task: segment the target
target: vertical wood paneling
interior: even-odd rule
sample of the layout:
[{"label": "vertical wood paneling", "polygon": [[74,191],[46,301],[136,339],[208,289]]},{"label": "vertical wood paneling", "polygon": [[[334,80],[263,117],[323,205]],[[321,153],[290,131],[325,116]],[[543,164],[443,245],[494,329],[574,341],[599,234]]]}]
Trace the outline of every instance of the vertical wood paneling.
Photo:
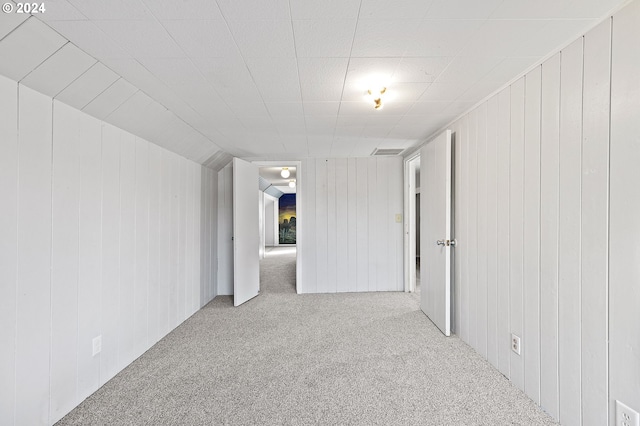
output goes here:
[{"label": "vertical wood paneling", "polygon": [[0,352],[0,384],[0,416],[9,424],[13,424],[15,417],[15,373],[16,311],[17,289],[16,285],[17,273],[17,235],[18,213],[18,136],[17,132],[18,120],[18,84],[0,76],[0,198],[3,204],[0,215],[0,325],[0,340],[3,344],[3,348]]},{"label": "vertical wood paneling", "polygon": [[[186,160],[182,158],[178,157],[178,190],[177,194],[178,208],[178,229],[177,252],[177,297],[176,301],[177,305],[177,325],[186,319],[185,312],[186,288],[185,274],[186,248]],[[211,201],[213,193],[212,187],[208,196]],[[208,298],[211,296],[211,285],[209,288]],[[208,260],[211,262],[211,255]],[[211,223],[211,219],[207,222]]]},{"label": "vertical wood paneling", "polygon": [[132,326],[134,322],[135,268],[135,168],[136,164],[135,137],[127,132],[122,132],[120,150],[120,270],[119,293],[119,314],[118,318],[119,330],[118,361],[120,370],[135,359],[134,346],[134,334]]},{"label": "vertical wood paneling", "polygon": [[120,131],[111,125],[103,124],[102,129],[102,248],[102,266],[101,296],[102,306],[101,324],[102,332],[102,349],[100,355],[100,385],[104,384],[118,372],[118,334],[119,314],[118,299],[119,295],[120,199],[119,183],[120,151]]},{"label": "vertical wood paneling", "polygon": [[508,87],[498,94],[498,108],[497,159],[497,201],[498,205],[497,210],[498,235],[497,244],[497,262],[498,328],[497,338],[498,354],[498,368],[505,376],[510,377],[510,313],[509,278],[510,256],[509,214],[510,162],[510,88]]},{"label": "vertical wood paneling", "polygon": [[[201,212],[202,200],[201,195],[203,167],[197,164],[194,185],[195,209],[194,214],[195,226],[194,247],[195,245],[194,268],[194,296],[196,305],[194,309],[198,309],[204,306],[204,301],[200,299],[201,267],[202,260],[201,255],[203,249],[201,242]],[[214,226],[217,224],[220,211],[218,208],[219,196],[219,174],[214,174],[215,184],[216,208],[216,221],[210,225]],[[212,243],[215,248],[214,258],[217,272],[219,269],[219,254],[218,235],[218,231],[215,236],[216,238]],[[219,275],[215,275],[216,295],[219,287]],[[217,225],[215,230],[219,231]]]},{"label": "vertical wood paneling", "polygon": [[101,293],[101,274],[102,266],[101,255],[102,237],[101,232],[102,210],[102,193],[101,189],[102,165],[102,125],[100,121],[85,114],[80,114],[78,123],[80,132],[80,137],[78,146],[79,164],[79,262],[78,285],[78,396],[80,401],[100,387],[100,354],[93,356],[92,340],[101,334],[101,312],[102,308]]},{"label": "vertical wood paneling", "polygon": [[336,248],[336,258],[337,292],[346,292],[349,288],[349,268],[348,249],[349,245],[348,232],[348,194],[350,183],[348,180],[348,160],[345,158],[335,159],[335,164],[336,176],[335,180],[338,184],[336,187],[336,204],[335,208],[336,214],[336,239],[334,247]]},{"label": "vertical wood paneling", "polygon": [[524,369],[525,391],[527,395],[537,403],[540,404],[540,248],[540,119],[541,97],[541,67],[537,67],[526,76],[525,83],[525,109],[524,180],[524,200],[523,223],[524,227],[523,254],[524,258],[523,269],[523,276],[524,315],[522,352],[524,357]]},{"label": "vertical wood paneling", "polygon": [[17,255],[17,279],[16,370],[16,424],[38,424],[49,423],[50,351],[51,305],[51,220],[52,100],[20,85],[19,90],[19,109],[18,144],[19,166]]},{"label": "vertical wood paneling", "polygon": [[78,243],[79,201],[79,168],[78,147],[79,143],[78,124],[80,112],[55,101],[53,111],[53,118],[56,130],[53,136],[52,152],[53,156],[51,198],[52,229],[51,254],[51,354],[50,364],[51,422],[58,421],[79,402],[77,394],[78,316],[78,267],[79,249]]},{"label": "vertical wood paneling", "polygon": [[388,194],[389,180],[389,176],[391,169],[390,158],[377,158],[376,165],[377,183],[374,201],[377,206],[372,213],[376,222],[376,228],[378,232],[378,236],[374,239],[373,244],[375,248],[377,257],[376,262],[377,267],[376,282],[376,291],[385,291],[396,290],[392,286],[394,282],[389,278],[389,265],[393,263],[393,258],[389,258],[389,249],[393,242],[388,227],[393,221],[394,216],[389,210],[390,198]]},{"label": "vertical wood paneling", "polygon": [[377,186],[378,182],[377,173],[377,158],[369,158],[367,162],[367,175],[368,181],[366,198],[368,219],[367,223],[368,229],[368,259],[367,266],[369,277],[367,281],[367,287],[368,291],[377,291],[378,262],[377,241],[380,237],[379,232],[378,223],[376,219],[376,209],[379,207],[377,201]]},{"label": "vertical wood paneling", "polygon": [[368,283],[370,268],[369,270],[368,239],[369,231],[367,210],[368,211],[367,197],[368,179],[368,159],[359,157],[356,161],[356,214],[357,220],[356,233],[357,243],[356,250],[357,280],[356,291],[367,291],[369,287]]},{"label": "vertical wood paneling", "polygon": [[560,419],[562,424],[578,426],[581,422],[581,385],[580,381],[581,363],[581,287],[580,283],[581,261],[581,165],[582,98],[583,39],[580,38],[561,52],[560,137],[559,214],[559,282],[558,286],[559,320],[559,358],[559,379]]},{"label": "vertical wood paneling", "polygon": [[[390,289],[397,291],[404,291],[404,275],[403,248],[404,244],[403,223],[397,223],[395,220],[395,214],[401,214],[403,202],[403,162],[401,157],[388,158],[388,205],[389,206],[388,215],[389,231],[388,238],[390,242],[388,255],[390,260],[389,267],[389,277]],[[395,263],[391,260],[395,258]]]},{"label": "vertical wood paneling", "polygon": [[133,323],[134,341],[134,350],[135,356],[139,356],[147,349],[148,327],[148,295],[149,269],[149,155],[148,142],[136,137],[135,142],[135,260],[134,283],[134,319]]},{"label": "vertical wood paneling", "polygon": [[[178,284],[179,246],[179,235],[180,229],[179,224],[180,196],[179,192],[180,186],[180,161],[177,155],[171,153],[169,161],[170,165],[170,219],[169,223],[170,235],[169,239],[170,243],[169,276],[169,331],[173,330],[179,322],[178,311],[179,286]],[[210,191],[206,195],[208,200]]]},{"label": "vertical wood paneling", "polygon": [[337,194],[336,179],[336,159],[328,159],[326,163],[327,165],[327,282],[326,291],[333,293],[337,291],[337,276],[336,272],[337,264],[337,246],[338,240],[336,230],[337,213],[336,208],[336,198]]},{"label": "vertical wood paneling", "polygon": [[467,225],[467,265],[468,277],[467,282],[469,299],[468,342],[473,348],[477,349],[477,318],[478,303],[477,280],[478,276],[477,263],[477,206],[478,200],[477,191],[478,187],[477,166],[478,162],[477,145],[477,109],[470,112],[468,116],[468,166],[469,173],[468,178],[468,193],[467,198],[468,202],[467,207],[468,212]]},{"label": "vertical wood paneling", "polygon": [[169,298],[170,276],[170,252],[171,208],[171,165],[170,158],[171,154],[163,149],[161,153],[160,170],[161,174],[160,185],[160,235],[159,254],[160,258],[159,279],[158,304],[158,312],[159,316],[158,327],[160,338],[167,334],[169,330]]},{"label": "vertical wood paneling", "polygon": [[583,425],[607,425],[608,416],[607,388],[608,384],[607,369],[608,356],[607,333],[608,259],[609,149],[610,63],[611,21],[610,18],[592,30],[584,38],[584,71],[582,160],[582,211],[581,222],[582,246],[581,285],[582,291],[581,310],[581,333],[582,353],[581,370],[582,413]]},{"label": "vertical wood paneling", "polygon": [[[457,146],[460,150],[460,160],[456,167],[460,175],[460,184],[456,190],[459,194],[459,203],[455,207],[461,211],[460,221],[456,226],[456,232],[459,244],[456,248],[459,263],[461,264],[461,272],[459,286],[458,286],[460,301],[460,312],[459,335],[465,342],[469,342],[469,285],[468,262],[469,244],[468,231],[469,205],[468,201],[469,187],[469,148],[468,115],[460,119],[458,135],[455,137],[458,141]],[[426,216],[421,213],[421,223],[422,225],[422,219]],[[421,196],[421,212],[423,205]]]},{"label": "vertical wood paneling", "polygon": [[487,237],[487,103],[483,103],[478,107],[477,136],[477,305],[476,328],[477,332],[476,341],[476,349],[482,356],[487,357],[487,348],[488,306],[487,299],[488,295],[487,282],[487,262],[488,258],[487,253],[488,250]]},{"label": "vertical wood paneling", "polygon": [[312,293],[318,292],[316,272],[317,268],[316,263],[312,260],[317,258],[316,211],[316,200],[314,188],[316,187],[316,161],[312,159],[304,161],[302,172],[304,176],[303,184],[306,186],[304,192],[306,202],[302,205],[305,210],[304,219],[306,223],[304,241],[306,241],[305,255],[313,261],[304,263],[303,270],[303,275],[305,292]]},{"label": "vertical wood paneling", "polygon": [[[619,400],[640,412],[640,333],[640,322],[638,316],[640,301],[640,269],[637,265],[640,251],[640,188],[640,120],[638,120],[640,108],[640,85],[637,80],[640,75],[640,51],[637,46],[640,35],[640,2],[634,1],[613,17],[611,80],[610,198],[609,271],[609,366],[610,401]],[[610,405],[610,421],[612,425],[615,411]]]},{"label": "vertical wood paneling", "polygon": [[[524,230],[523,226],[524,214],[524,143],[525,121],[525,81],[522,77],[511,85],[511,94],[510,105],[511,109],[510,148],[509,238],[510,256],[509,279],[510,309],[510,331],[523,339],[523,304],[523,246]],[[524,367],[523,352],[519,355],[511,350],[510,355],[510,377],[515,386],[524,391]]]},{"label": "vertical wood paneling", "polygon": [[560,54],[556,54],[542,64],[541,155],[541,177],[540,274],[540,337],[541,377],[540,387],[542,408],[557,420],[559,414],[558,375],[558,224],[559,214],[558,210],[559,196],[559,113],[560,91]]},{"label": "vertical wood paneling", "polygon": [[358,220],[357,211],[358,207],[357,166],[357,162],[355,158],[349,158],[347,161],[347,208],[347,231],[346,235],[347,239],[348,255],[348,291],[353,292],[357,291],[358,257],[357,253],[358,245],[357,231],[358,225]]},{"label": "vertical wood paneling", "polygon": [[193,190],[194,184],[195,164],[188,162],[186,164],[185,208],[186,220],[185,229],[185,302],[184,306],[185,312],[185,317],[189,317],[198,308],[194,308],[194,297],[193,266],[194,251],[193,253],[194,225],[193,219],[194,199],[194,195]]},{"label": "vertical wood paneling", "polygon": [[498,318],[497,314],[498,310],[497,263],[498,226],[497,217],[497,168],[498,96],[493,96],[487,103],[487,228],[487,244],[488,248],[487,255],[487,310],[488,314],[487,323],[487,358],[496,368],[498,364],[497,343]]},{"label": "vertical wood paneling", "polygon": [[162,231],[160,224],[161,170],[161,150],[156,144],[149,144],[148,159],[149,183],[149,253],[148,258],[149,264],[148,269],[149,273],[148,278],[148,338],[150,343],[160,340],[159,320],[160,268],[161,270],[160,257],[160,243],[161,239],[160,235]]},{"label": "vertical wood paneling", "polygon": [[316,245],[317,291],[323,293],[329,291],[328,280],[328,218],[327,201],[328,197],[327,184],[327,159],[316,159],[316,198],[315,202],[316,214]]}]

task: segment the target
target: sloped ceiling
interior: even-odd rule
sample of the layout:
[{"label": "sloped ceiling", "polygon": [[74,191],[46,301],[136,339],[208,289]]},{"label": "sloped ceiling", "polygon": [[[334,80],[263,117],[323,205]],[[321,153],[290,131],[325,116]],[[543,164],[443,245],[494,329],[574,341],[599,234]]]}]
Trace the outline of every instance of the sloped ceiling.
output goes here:
[{"label": "sloped ceiling", "polygon": [[[45,12],[24,21],[29,15],[5,14],[0,15],[0,72],[85,111],[201,163],[225,153],[245,158],[286,160],[308,157],[368,156],[375,148],[408,148],[414,146],[554,50],[584,32],[625,1],[615,0],[132,0],[48,0]],[[363,97],[368,88],[381,85],[387,87],[384,109],[377,111]]]}]

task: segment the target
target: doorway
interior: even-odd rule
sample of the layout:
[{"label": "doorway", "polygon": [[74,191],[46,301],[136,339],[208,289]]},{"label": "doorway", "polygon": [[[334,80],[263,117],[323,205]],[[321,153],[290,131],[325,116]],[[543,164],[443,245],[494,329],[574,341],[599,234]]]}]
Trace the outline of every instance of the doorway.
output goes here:
[{"label": "doorway", "polygon": [[405,216],[406,220],[405,225],[405,259],[405,291],[418,293],[420,289],[420,185],[420,155],[419,152],[405,161]]},{"label": "doorway", "polygon": [[258,167],[260,184],[260,228],[261,244],[260,248],[261,256],[261,280],[268,284],[274,275],[287,276],[287,280],[277,280],[285,285],[293,286],[293,291],[299,293],[299,285],[301,274],[299,267],[301,252],[300,214],[302,197],[301,184],[301,166],[299,161],[266,161],[252,163]]}]

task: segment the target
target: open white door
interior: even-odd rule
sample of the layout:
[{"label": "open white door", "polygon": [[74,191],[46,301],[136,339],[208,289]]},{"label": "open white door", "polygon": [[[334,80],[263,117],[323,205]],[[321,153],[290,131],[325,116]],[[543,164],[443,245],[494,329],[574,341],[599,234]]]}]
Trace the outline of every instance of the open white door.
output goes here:
[{"label": "open white door", "polygon": [[421,309],[446,336],[450,336],[451,320],[451,305],[450,301],[451,293],[451,251],[455,242],[451,243],[451,195],[452,163],[451,131],[447,130],[422,148],[420,153],[421,163],[420,186],[421,191],[420,204],[420,219],[421,283]]},{"label": "open white door", "polygon": [[258,295],[259,289],[259,248],[260,244],[259,225],[258,174],[258,168],[250,163],[239,159],[233,158],[233,223],[234,269],[234,306],[238,306],[243,303]]}]

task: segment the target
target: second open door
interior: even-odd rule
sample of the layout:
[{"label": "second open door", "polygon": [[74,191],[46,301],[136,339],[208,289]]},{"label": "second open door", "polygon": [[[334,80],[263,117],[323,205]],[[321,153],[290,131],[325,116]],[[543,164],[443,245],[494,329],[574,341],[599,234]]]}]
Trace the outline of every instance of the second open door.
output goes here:
[{"label": "second open door", "polygon": [[249,162],[234,158],[233,163],[233,238],[234,282],[234,306],[238,306],[258,295],[260,282],[259,267],[259,248],[260,244],[259,231],[258,168]]},{"label": "second open door", "polygon": [[451,225],[452,161],[451,130],[447,130],[421,149],[420,198],[420,212],[421,292],[421,309],[447,337],[451,334],[451,251],[456,244],[451,235]]}]

